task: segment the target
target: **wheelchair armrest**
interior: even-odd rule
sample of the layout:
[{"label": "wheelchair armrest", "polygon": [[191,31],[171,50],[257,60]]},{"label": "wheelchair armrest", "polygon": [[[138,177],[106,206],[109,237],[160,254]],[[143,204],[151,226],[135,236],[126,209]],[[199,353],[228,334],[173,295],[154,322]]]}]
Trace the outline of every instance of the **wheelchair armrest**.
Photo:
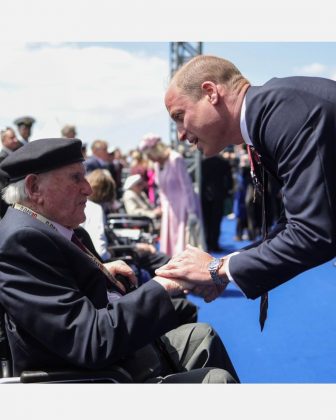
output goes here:
[{"label": "wheelchair armrest", "polygon": [[150,232],[154,231],[154,225],[153,221],[150,217],[142,215],[132,215],[125,213],[109,213],[107,216],[107,225],[115,227],[134,228],[138,227],[139,229],[146,230]]},{"label": "wheelchair armrest", "polygon": [[111,257],[111,261],[120,259],[126,262],[127,263],[132,263],[137,264],[138,262],[138,253],[134,247],[135,246],[129,245],[112,245],[108,246],[108,248],[109,253],[110,251]]},{"label": "wheelchair armrest", "polygon": [[23,371],[20,376],[20,383],[54,383],[58,382],[62,383],[79,382],[103,382],[126,383],[132,383],[133,379],[127,371],[120,367],[114,366],[112,369],[95,371],[79,370],[51,371],[44,370],[34,371]]},{"label": "wheelchair armrest", "polygon": [[108,213],[107,216],[107,220],[112,219],[116,219],[137,220],[141,220],[149,222],[147,223],[152,223],[152,219],[150,217],[143,215],[137,215],[125,213]]},{"label": "wheelchair armrest", "polygon": [[112,250],[110,251],[120,254],[125,253],[129,253],[127,254],[132,255],[136,254],[136,251],[133,245],[112,245],[108,247]]}]

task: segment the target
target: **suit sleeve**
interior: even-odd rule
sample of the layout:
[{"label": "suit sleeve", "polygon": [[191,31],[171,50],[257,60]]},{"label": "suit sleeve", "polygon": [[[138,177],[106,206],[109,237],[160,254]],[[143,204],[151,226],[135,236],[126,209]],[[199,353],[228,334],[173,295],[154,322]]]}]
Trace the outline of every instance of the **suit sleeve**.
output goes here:
[{"label": "suit sleeve", "polygon": [[[18,326],[30,335],[49,351],[75,365],[87,368],[103,368],[117,361],[122,357],[142,347],[161,335],[177,326],[177,318],[169,296],[161,286],[154,281],[150,281],[135,291],[110,304],[103,305],[104,307],[96,308],[92,302],[78,287],[78,283],[65,256],[65,252],[48,236],[33,229],[28,228],[15,233],[1,252],[0,269],[3,279],[0,283],[1,300],[5,309]],[[106,297],[106,288],[102,289],[104,281],[101,277],[94,280],[102,282],[99,286]]]},{"label": "suit sleeve", "polygon": [[258,133],[254,132],[260,139],[266,155],[273,161],[283,185],[283,198],[286,222],[277,226],[276,232],[267,240],[230,258],[229,268],[231,275],[248,297],[255,298],[285,282],[302,272],[330,260],[335,254],[335,214],[333,214],[328,184],[331,180],[325,175],[332,173],[335,181],[335,164],[327,155],[327,143],[333,133],[331,119],[319,106],[311,107],[300,96],[285,92],[286,98],[281,101],[274,100],[271,106],[263,110],[263,117],[259,120]]}]

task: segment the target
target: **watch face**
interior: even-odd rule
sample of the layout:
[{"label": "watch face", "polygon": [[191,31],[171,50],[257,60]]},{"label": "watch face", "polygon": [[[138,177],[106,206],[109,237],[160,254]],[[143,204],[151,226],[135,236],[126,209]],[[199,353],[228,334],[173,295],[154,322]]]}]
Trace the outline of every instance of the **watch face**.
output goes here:
[{"label": "watch face", "polygon": [[219,263],[218,259],[215,259],[213,260],[209,263],[208,268],[210,270],[214,270],[218,268],[218,263]]}]

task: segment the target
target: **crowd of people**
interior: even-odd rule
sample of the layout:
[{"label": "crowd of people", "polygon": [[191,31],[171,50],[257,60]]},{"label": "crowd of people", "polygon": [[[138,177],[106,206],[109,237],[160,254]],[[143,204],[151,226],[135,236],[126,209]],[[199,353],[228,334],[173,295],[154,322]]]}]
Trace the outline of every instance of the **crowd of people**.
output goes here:
[{"label": "crowd of people", "polygon": [[[158,243],[160,250],[171,256],[182,251],[187,243],[212,252],[220,252],[220,235],[223,216],[227,216],[236,220],[236,231],[235,240],[240,241],[245,239],[253,240],[260,236],[261,231],[260,200],[253,197],[253,187],[250,171],[250,166],[246,149],[241,147],[228,147],[214,157],[202,159],[201,166],[202,175],[199,196],[195,191],[186,163],[184,150],[173,150],[156,134],[146,134],[139,142],[138,147],[125,153],[116,145],[112,145],[106,140],[94,140],[89,147],[83,142],[82,151],[85,160],[84,164],[88,174],[97,169],[106,169],[115,183],[114,197],[102,204],[105,216],[110,212],[124,212],[128,214],[148,216],[153,220],[160,239]],[[22,117],[15,120],[17,130],[9,126],[2,130],[1,135],[2,148],[0,154],[0,162],[11,153],[29,141],[35,119],[31,117]],[[272,202],[271,223],[277,219],[280,213],[281,197],[277,184],[269,182],[269,186]],[[66,124],[59,133],[63,138],[74,139],[77,135],[76,125]],[[1,218],[8,207],[1,198]],[[1,188],[5,187],[5,179],[0,175]]]},{"label": "crowd of people", "polygon": [[[253,87],[233,63],[219,57],[199,55],[183,65],[172,77],[165,96],[165,105],[176,126],[180,142],[187,141],[203,153],[200,197],[194,190],[183,154],[171,148],[157,135],[149,134],[140,139],[136,149],[123,156],[117,145],[111,146],[107,140],[93,140],[89,150],[76,136],[76,127],[63,127],[62,137],[29,141],[34,118],[26,117],[15,120],[18,130],[8,127],[1,132],[3,151],[0,164],[2,188],[0,232],[0,305],[4,308],[7,333],[13,358],[14,373],[43,367],[54,369],[74,368],[103,369],[115,362],[127,369],[135,382],[203,382],[238,383],[239,379],[223,343],[211,326],[197,323],[197,308],[184,297],[188,293],[193,293],[210,302],[222,294],[230,282],[248,298],[260,298],[260,325],[263,330],[267,316],[268,292],[308,269],[330,260],[335,257],[335,205],[336,201],[335,170],[336,82],[327,79],[295,77],[271,80],[263,86]],[[123,213],[154,218],[159,239],[158,243],[136,242],[132,250],[138,255],[131,263],[139,268],[138,272],[125,260],[113,258],[113,246],[118,240],[118,233],[105,229],[111,213]],[[236,240],[249,239],[253,242],[239,251],[217,258],[212,252],[221,252],[219,237],[223,215],[236,218]]]}]

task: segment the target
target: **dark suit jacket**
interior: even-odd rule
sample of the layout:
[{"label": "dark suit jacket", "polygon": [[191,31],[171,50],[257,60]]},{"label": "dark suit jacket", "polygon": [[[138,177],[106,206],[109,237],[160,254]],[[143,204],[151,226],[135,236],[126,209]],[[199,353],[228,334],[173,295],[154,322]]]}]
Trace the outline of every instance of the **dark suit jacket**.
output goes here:
[{"label": "dark suit jacket", "polygon": [[13,354],[15,375],[26,369],[80,367],[90,369],[105,368],[179,325],[170,297],[162,287],[152,280],[133,292],[109,304],[107,298],[105,276],[77,246],[41,222],[18,210],[10,208],[0,223],[0,302],[8,315],[8,337]]},{"label": "dark suit jacket", "polygon": [[249,87],[246,96],[246,119],[249,135],[255,147],[260,154],[264,167],[280,181],[282,188],[285,213],[282,222],[276,228],[276,233],[271,234],[271,238],[258,246],[242,252],[230,259],[230,273],[248,297],[255,298],[306,270],[330,260],[336,253],[336,82],[327,79],[304,77],[292,77],[281,79],[272,79],[262,87]]},{"label": "dark suit jacket", "polygon": [[227,160],[225,160],[221,155],[217,155],[207,158],[203,158],[201,165],[202,174],[201,195],[202,199],[206,202],[211,202],[215,201],[224,203],[224,199],[233,186],[233,181],[231,167]]},{"label": "dark suit jacket", "polygon": [[2,149],[0,152],[0,162],[1,162],[8,156],[8,152],[6,150]]},{"label": "dark suit jacket", "polygon": [[106,162],[102,163],[95,155],[92,155],[84,161],[84,165],[87,173],[89,173],[96,169],[105,169],[109,170],[114,180],[116,177],[116,172],[114,166],[112,162]]}]

